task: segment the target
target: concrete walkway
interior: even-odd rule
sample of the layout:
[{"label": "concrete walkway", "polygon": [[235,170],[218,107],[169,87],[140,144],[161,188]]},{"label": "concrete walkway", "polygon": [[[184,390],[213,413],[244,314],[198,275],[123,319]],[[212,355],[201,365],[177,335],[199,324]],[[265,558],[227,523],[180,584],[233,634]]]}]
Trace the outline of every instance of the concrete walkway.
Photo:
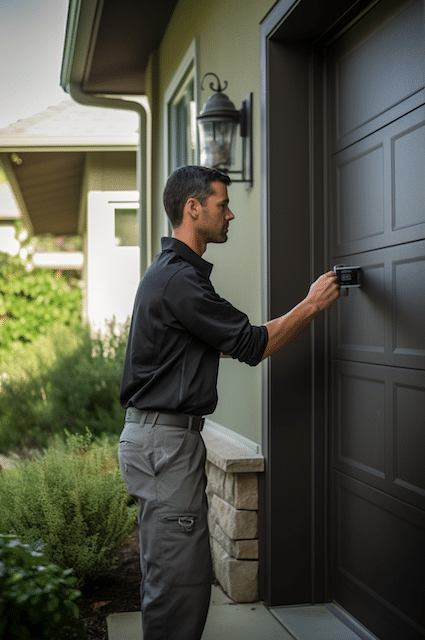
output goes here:
[{"label": "concrete walkway", "polygon": [[[202,640],[294,640],[293,636],[289,634],[264,605],[260,603],[236,604],[225,595],[219,587],[214,586],[212,590],[212,599],[207,621]],[[141,615],[138,611],[130,613],[112,614],[107,619],[109,640],[142,640],[141,621]]]},{"label": "concrete walkway", "polygon": [[[323,605],[291,607],[279,607],[269,611],[262,603],[237,604],[228,598],[219,587],[213,586],[212,599],[207,621],[202,640],[378,640],[353,619],[333,605],[327,606]],[[113,614],[107,617],[109,640],[143,640],[141,625],[141,614],[138,612]]]}]

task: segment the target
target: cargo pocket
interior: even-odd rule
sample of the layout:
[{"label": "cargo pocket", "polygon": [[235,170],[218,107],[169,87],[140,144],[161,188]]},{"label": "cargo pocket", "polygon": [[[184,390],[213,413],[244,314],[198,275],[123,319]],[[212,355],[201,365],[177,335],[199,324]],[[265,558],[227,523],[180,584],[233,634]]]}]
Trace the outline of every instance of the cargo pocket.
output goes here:
[{"label": "cargo pocket", "polygon": [[163,581],[170,586],[179,586],[211,583],[212,574],[209,535],[206,516],[199,516],[187,513],[165,515],[159,518],[158,527],[159,546],[161,555],[161,562],[164,574]]}]

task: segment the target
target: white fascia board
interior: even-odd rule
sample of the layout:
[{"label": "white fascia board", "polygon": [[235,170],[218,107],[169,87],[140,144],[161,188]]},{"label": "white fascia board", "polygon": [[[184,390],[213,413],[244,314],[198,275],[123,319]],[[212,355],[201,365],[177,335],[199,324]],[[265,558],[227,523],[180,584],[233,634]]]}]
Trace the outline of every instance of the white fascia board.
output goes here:
[{"label": "white fascia board", "polygon": [[82,143],[75,144],[71,140],[59,141],[55,140],[54,144],[46,144],[46,139],[38,144],[30,140],[24,141],[21,135],[14,143],[14,139],[8,139],[6,142],[0,141],[0,153],[8,154],[13,153],[36,152],[68,152],[113,151],[137,151],[138,147],[138,142],[132,143],[127,142],[114,144],[110,141],[103,144],[98,142],[87,140],[86,144]]}]

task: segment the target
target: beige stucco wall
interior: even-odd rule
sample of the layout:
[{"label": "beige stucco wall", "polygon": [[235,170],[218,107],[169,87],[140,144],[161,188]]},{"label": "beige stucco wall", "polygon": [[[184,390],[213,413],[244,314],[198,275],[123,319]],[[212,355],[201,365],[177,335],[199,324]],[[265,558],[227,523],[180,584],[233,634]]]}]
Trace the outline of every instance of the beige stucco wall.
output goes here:
[{"label": "beige stucco wall", "polygon": [[109,151],[107,152],[94,152],[87,154],[86,171],[87,187],[88,191],[110,191],[133,190],[137,190],[136,171],[136,151],[118,152]]},{"label": "beige stucco wall", "polygon": [[[226,92],[238,108],[243,98],[252,90],[254,102],[253,126],[254,138],[254,186],[248,192],[241,183],[230,186],[230,206],[236,217],[230,226],[229,239],[226,245],[210,245],[203,258],[215,264],[212,279],[217,292],[247,314],[253,324],[263,323],[261,306],[261,184],[260,85],[260,22],[274,4],[274,0],[209,0],[200,3],[196,0],[181,0],[172,17],[158,53],[151,61],[151,80],[150,99],[153,111],[153,216],[155,223],[153,229],[153,254],[158,251],[163,219],[162,192],[164,181],[164,131],[163,122],[164,94],[185,54],[195,38],[197,42],[198,88],[201,77],[210,70],[216,73],[222,82],[228,81]],[[261,364],[254,369],[233,360],[223,360],[221,364],[218,384],[219,404],[215,413],[211,416],[213,420],[261,444]],[[198,113],[211,92],[208,88],[199,94]]]}]

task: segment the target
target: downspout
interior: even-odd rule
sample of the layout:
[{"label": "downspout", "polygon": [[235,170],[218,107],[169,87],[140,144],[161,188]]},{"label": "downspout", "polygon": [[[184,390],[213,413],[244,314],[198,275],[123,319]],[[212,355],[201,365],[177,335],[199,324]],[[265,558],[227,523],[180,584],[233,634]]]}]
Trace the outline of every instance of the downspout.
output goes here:
[{"label": "downspout", "polygon": [[139,116],[140,129],[139,142],[137,152],[137,189],[139,193],[139,209],[138,213],[139,225],[140,269],[140,276],[142,276],[149,265],[151,259],[150,222],[148,218],[148,197],[150,192],[148,188],[148,170],[147,166],[148,132],[148,120],[146,108],[142,103],[135,100],[124,97],[116,97],[105,95],[83,93],[78,83],[69,82],[66,87],[66,91],[77,103],[89,106],[93,106],[106,108],[128,110],[137,112]]}]

